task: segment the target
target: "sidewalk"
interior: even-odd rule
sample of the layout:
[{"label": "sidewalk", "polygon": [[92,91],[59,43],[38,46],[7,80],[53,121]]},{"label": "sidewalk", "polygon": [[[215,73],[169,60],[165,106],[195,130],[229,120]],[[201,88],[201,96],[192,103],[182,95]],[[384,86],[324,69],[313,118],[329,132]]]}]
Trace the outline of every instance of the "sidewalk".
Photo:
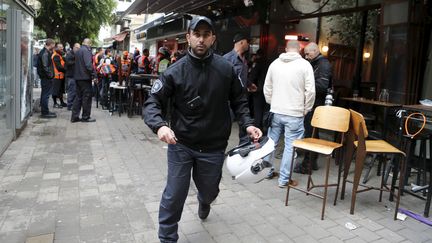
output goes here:
[{"label": "sidewalk", "polygon": [[[139,117],[129,118],[125,115],[120,118],[116,112],[110,117],[108,112],[93,107],[92,116],[98,120],[94,123],[70,123],[70,113],[66,109],[56,110],[59,118],[47,120],[39,118],[37,113],[30,119],[27,127],[18,139],[11,144],[0,160],[0,243],[24,243],[28,237],[54,233],[54,243],[95,242],[116,242],[121,243],[144,242],[148,243],[157,242],[158,216],[159,201],[166,181],[166,147],[150,130]],[[258,184],[242,185],[231,179],[225,167],[220,194],[213,206],[209,218],[204,222],[200,221],[197,214],[196,190],[192,182],[179,227],[180,242],[204,243],[219,242],[332,242],[432,242],[432,228],[409,218],[404,221],[393,221],[394,203],[388,201],[388,193],[384,194],[383,203],[378,203],[378,192],[367,192],[358,195],[356,210],[354,215],[349,214],[351,187],[348,183],[346,199],[333,206],[334,188],[329,189],[329,197],[324,220],[320,221],[321,200],[292,190],[288,208],[284,204],[286,190],[277,187],[277,180],[266,180]],[[402,198],[401,207],[421,213],[425,203],[408,195]],[[237,141],[238,127],[234,124],[229,147],[233,147]],[[305,184],[306,176],[294,173],[293,177]],[[344,226],[349,221],[358,227],[350,231]],[[332,181],[336,180],[336,167],[332,167]],[[374,175],[373,180],[379,180]]]}]

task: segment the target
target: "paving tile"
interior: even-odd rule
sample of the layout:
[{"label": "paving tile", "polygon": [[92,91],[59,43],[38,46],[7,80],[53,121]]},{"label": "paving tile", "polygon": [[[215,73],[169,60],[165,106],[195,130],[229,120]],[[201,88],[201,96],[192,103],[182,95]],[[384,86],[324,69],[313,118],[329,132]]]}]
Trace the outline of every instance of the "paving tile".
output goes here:
[{"label": "paving tile", "polygon": [[[70,112],[58,111],[59,118],[37,124],[37,117],[31,117],[25,130],[0,158],[0,242],[23,243],[27,237],[54,233],[54,242],[70,243],[115,242],[119,243],[158,242],[158,215],[160,198],[166,183],[166,147],[145,125],[139,117],[110,116],[107,112],[94,108],[92,114],[98,121],[94,124],[70,124]],[[334,190],[329,191],[329,202],[326,208],[325,220],[320,220],[321,200],[293,191],[290,196],[289,206],[285,206],[285,191],[277,188],[277,180],[266,180],[251,186],[232,181],[224,165],[219,197],[213,202],[210,217],[202,222],[197,215],[197,188],[192,182],[179,225],[179,243],[212,242],[332,242],[432,242],[431,228],[410,218],[404,221],[394,221],[392,217],[394,206],[385,196],[382,203],[377,202],[377,192],[359,194],[354,215],[349,215],[350,201],[350,184],[348,186],[345,200],[339,200],[335,207],[330,202],[334,196]],[[404,196],[400,206],[420,213],[423,206],[411,197]],[[228,148],[237,145],[238,127],[234,124]],[[353,222],[358,228],[350,231],[344,227],[346,222]],[[301,184],[306,182],[306,176],[296,174]],[[336,179],[336,172],[331,170],[331,179]],[[371,177],[372,183],[377,182],[377,178]],[[281,163],[277,159],[276,168]]]}]

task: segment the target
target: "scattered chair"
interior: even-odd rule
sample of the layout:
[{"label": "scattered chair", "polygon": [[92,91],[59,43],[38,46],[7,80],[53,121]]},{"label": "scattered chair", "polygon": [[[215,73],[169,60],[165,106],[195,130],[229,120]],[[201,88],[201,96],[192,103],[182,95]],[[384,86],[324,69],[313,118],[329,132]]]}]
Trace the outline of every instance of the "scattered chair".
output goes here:
[{"label": "scattered chair", "polygon": [[[320,185],[314,185],[311,175],[311,164],[309,161],[309,175],[306,189],[299,188],[296,186],[288,185],[287,190],[285,205],[288,206],[288,203],[290,188],[306,193],[306,195],[311,195],[323,199],[321,214],[321,220],[324,219],[325,208],[326,204],[328,187],[333,186],[337,187],[336,192],[338,191],[340,178],[338,178],[338,184],[328,184],[329,171],[332,154],[336,149],[342,148],[344,140],[344,133],[348,131],[350,119],[350,112],[346,109],[334,106],[320,106],[315,109],[311,123],[313,130],[312,138],[306,138],[293,141],[293,156],[291,162],[291,177],[293,174],[293,165],[295,152],[297,149],[301,149],[327,156],[324,184]],[[340,133],[340,142],[335,142],[323,139],[316,138],[319,129],[324,129]],[[316,187],[324,187],[324,195],[313,193],[310,191]],[[340,169],[342,163],[339,163],[339,171]]]},{"label": "scattered chair", "polygon": [[[350,214],[354,214],[354,210],[355,206],[357,193],[373,190],[380,190],[379,202],[382,202],[382,192],[385,191],[394,194],[394,186],[392,185],[390,190],[384,182],[385,174],[383,171],[381,178],[381,183],[380,187],[376,187],[363,184],[360,184],[360,179],[364,166],[364,162],[367,154],[382,154],[389,155],[398,154],[402,156],[400,166],[402,169],[399,179],[399,188],[403,188],[403,173],[406,154],[384,140],[366,140],[368,133],[365,120],[362,114],[350,109],[351,115],[351,128],[347,135],[347,145],[343,179],[341,195],[341,199],[344,199],[346,182],[350,182],[353,183],[351,203]],[[356,150],[355,162],[354,177],[352,181],[347,179],[354,150]],[[396,197],[396,204],[394,218],[395,220],[396,218],[399,206],[401,190],[398,190]],[[386,159],[382,159],[384,169],[386,166]],[[397,177],[397,170],[394,171],[393,177]],[[357,188],[360,186],[364,188],[361,189]]]}]

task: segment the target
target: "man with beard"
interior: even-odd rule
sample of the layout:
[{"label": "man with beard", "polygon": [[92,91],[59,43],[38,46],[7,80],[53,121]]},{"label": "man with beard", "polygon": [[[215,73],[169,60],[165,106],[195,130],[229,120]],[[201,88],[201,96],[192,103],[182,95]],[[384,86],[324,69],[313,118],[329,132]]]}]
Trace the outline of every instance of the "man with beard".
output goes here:
[{"label": "man with beard", "polygon": [[[242,129],[245,129],[252,139],[257,140],[262,136],[262,132],[254,126],[249,114],[247,99],[245,94],[231,64],[222,57],[213,53],[211,47],[216,39],[214,28],[211,20],[202,16],[196,16],[191,21],[186,36],[189,45],[188,54],[168,68],[153,85],[150,96],[145,103],[145,122],[158,136],[160,140],[168,144],[168,168],[167,183],[161,199],[159,211],[159,238],[161,242],[178,242],[178,221],[180,220],[185,200],[188,193],[191,175],[198,190],[198,217],[204,221],[210,213],[210,205],[218,195],[224,159],[224,154],[231,129],[231,120],[229,103],[238,118]],[[169,125],[163,113],[169,106],[171,120]]]}]

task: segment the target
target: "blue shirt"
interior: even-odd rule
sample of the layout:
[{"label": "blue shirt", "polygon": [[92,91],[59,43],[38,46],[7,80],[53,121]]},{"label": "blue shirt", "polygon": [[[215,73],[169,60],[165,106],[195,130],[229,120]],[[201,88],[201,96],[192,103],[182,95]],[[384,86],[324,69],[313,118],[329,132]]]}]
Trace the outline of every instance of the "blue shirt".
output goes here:
[{"label": "blue shirt", "polygon": [[233,50],[223,56],[226,59],[233,64],[235,72],[241,82],[242,85],[245,90],[249,85],[248,76],[248,68],[246,60],[243,60],[237,53],[234,49]]}]

